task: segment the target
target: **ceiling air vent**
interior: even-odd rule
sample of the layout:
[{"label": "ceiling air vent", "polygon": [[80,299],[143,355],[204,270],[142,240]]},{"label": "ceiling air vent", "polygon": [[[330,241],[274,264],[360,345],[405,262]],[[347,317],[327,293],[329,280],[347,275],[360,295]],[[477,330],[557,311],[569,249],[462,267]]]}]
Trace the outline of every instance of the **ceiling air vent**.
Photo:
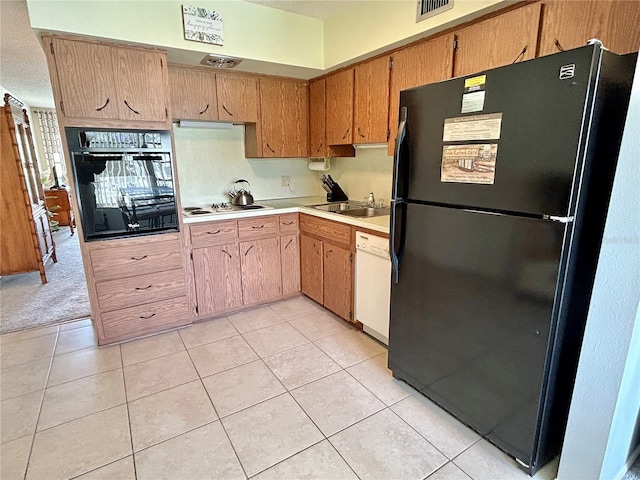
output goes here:
[{"label": "ceiling air vent", "polygon": [[217,68],[233,68],[239,64],[243,59],[213,54],[208,54],[210,55],[205,56],[201,62],[201,64]]},{"label": "ceiling air vent", "polygon": [[453,8],[453,0],[417,0],[417,12],[416,23],[436,15]]}]

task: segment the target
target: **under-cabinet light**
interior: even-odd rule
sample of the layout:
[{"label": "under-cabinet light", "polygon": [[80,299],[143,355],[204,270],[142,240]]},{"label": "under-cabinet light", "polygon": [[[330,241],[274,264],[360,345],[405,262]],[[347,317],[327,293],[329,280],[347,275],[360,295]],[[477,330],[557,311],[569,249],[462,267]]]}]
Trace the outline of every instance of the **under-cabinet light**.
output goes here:
[{"label": "under-cabinet light", "polygon": [[232,123],[228,123],[207,121],[200,121],[180,120],[178,124],[182,128],[192,128],[215,129],[230,129],[234,126]]}]

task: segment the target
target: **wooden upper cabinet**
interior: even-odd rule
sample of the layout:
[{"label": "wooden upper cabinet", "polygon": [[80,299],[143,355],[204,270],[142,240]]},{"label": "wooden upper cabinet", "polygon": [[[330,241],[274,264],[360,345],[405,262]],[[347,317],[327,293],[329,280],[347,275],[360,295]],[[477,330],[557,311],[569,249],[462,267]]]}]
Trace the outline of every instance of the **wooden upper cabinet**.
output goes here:
[{"label": "wooden upper cabinet", "polygon": [[510,11],[471,25],[456,32],[458,44],[455,54],[454,76],[462,76],[516,62],[534,58],[536,54],[537,42],[541,11],[541,3],[535,3]]},{"label": "wooden upper cabinet", "polygon": [[354,69],[353,68],[334,74],[325,77],[326,87],[326,141],[328,145],[344,145],[353,143],[353,134],[352,130],[353,116]]},{"label": "wooden upper cabinet", "polygon": [[355,78],[353,138],[354,144],[387,142],[388,138],[389,87],[390,61],[389,55],[378,58],[355,66]]},{"label": "wooden upper cabinet", "polygon": [[218,111],[215,73],[185,68],[178,68],[170,67],[169,72],[169,78],[172,119],[184,119],[213,121],[218,120]]},{"label": "wooden upper cabinet", "polygon": [[273,157],[277,158],[290,157],[308,157],[308,100],[307,85],[299,82],[276,79],[261,78],[260,83],[260,88],[262,157]]},{"label": "wooden upper cabinet", "polygon": [[606,48],[618,54],[623,54],[637,51],[640,44],[640,2],[636,0],[596,1],[553,1],[545,0],[543,4],[542,23],[539,53],[541,56],[586,45],[588,40],[594,38],[601,40]]},{"label": "wooden upper cabinet", "polygon": [[166,82],[163,70],[166,66],[166,54],[157,51],[121,48],[113,48],[115,72],[120,102],[120,118],[126,120],[165,121],[168,115],[167,100],[168,96],[165,88]]},{"label": "wooden upper cabinet", "polygon": [[61,97],[61,109],[66,117],[114,119],[119,118],[118,103],[113,70],[112,47],[105,45],[66,40],[55,38],[50,40],[55,60],[55,69],[57,74]]},{"label": "wooden upper cabinet", "polygon": [[390,133],[388,151],[389,156],[393,154],[399,119],[399,103],[400,91],[410,88],[440,81],[451,78],[453,71],[453,56],[454,34],[449,34],[403,49],[392,54],[393,67],[391,73],[389,107],[389,125]]},{"label": "wooden upper cabinet", "polygon": [[166,122],[168,115],[166,84],[166,54],[160,51],[121,47],[81,41],[53,38],[51,42],[53,59],[58,82],[61,105],[60,109],[66,118],[80,118],[156,122]]},{"label": "wooden upper cabinet", "polygon": [[254,77],[236,75],[216,74],[216,84],[218,100],[218,118],[222,121],[227,121],[235,123],[254,123],[258,121],[258,79]]},{"label": "wooden upper cabinet", "polygon": [[326,146],[326,130],[325,107],[326,91],[324,79],[309,82],[309,157],[325,157],[327,149]]}]

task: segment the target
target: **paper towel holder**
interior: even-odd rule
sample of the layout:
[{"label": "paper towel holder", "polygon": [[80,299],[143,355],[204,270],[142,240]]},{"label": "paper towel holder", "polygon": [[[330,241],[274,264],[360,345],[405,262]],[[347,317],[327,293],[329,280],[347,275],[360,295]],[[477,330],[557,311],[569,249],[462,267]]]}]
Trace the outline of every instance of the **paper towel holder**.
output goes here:
[{"label": "paper towel holder", "polygon": [[323,158],[308,158],[308,169],[314,171],[330,171],[330,157],[325,157]]}]

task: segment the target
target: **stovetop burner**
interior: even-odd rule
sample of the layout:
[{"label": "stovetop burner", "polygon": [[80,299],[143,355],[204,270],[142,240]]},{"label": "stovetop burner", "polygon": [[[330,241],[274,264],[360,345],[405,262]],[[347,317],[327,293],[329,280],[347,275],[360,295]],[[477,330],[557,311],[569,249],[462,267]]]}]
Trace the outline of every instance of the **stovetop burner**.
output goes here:
[{"label": "stovetop burner", "polygon": [[193,207],[189,206],[191,207],[183,207],[183,210],[186,212],[192,212],[197,210],[201,210],[201,207]]},{"label": "stovetop burner", "polygon": [[262,209],[265,208],[264,206],[260,205],[247,205],[243,206],[238,206],[239,209],[244,210]]}]

